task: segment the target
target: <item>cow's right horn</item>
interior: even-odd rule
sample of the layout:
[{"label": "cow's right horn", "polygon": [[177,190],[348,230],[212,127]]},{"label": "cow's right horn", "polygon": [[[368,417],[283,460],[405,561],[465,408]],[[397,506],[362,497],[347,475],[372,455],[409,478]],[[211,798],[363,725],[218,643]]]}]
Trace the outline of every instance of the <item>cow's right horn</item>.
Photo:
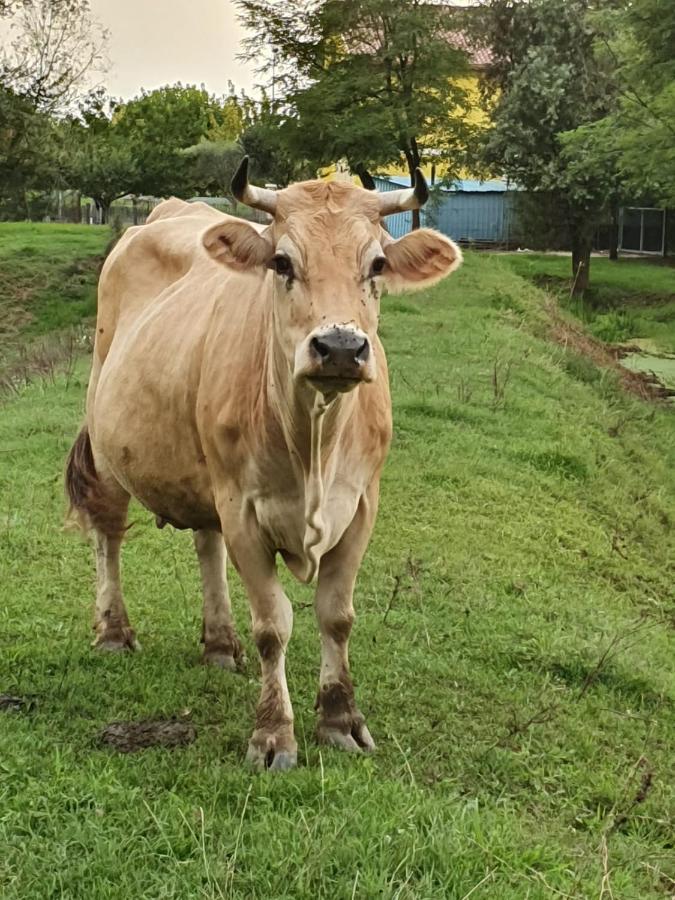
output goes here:
[{"label": "cow's right horn", "polygon": [[266,212],[274,216],[277,208],[277,195],[274,191],[264,188],[255,187],[249,183],[248,178],[249,156],[244,156],[232,179],[231,186],[232,193],[235,198],[249,206]]},{"label": "cow's right horn", "polygon": [[397,190],[388,192],[379,192],[378,197],[380,204],[380,213],[382,217],[407,210],[419,209],[426,203],[429,197],[429,191],[423,173],[417,167],[414,178],[414,186],[408,189]]}]

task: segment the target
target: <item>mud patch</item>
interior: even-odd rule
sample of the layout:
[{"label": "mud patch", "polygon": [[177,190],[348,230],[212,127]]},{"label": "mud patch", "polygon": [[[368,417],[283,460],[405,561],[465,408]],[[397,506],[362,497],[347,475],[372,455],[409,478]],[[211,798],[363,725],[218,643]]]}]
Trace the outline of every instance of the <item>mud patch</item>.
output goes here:
[{"label": "mud patch", "polygon": [[98,736],[98,743],[104,746],[108,746],[121,753],[130,753],[154,747],[174,748],[187,746],[196,740],[196,728],[190,723],[171,719],[134,722],[112,722],[101,731]]},{"label": "mud patch", "polygon": [[34,704],[30,698],[7,694],[0,694],[0,711],[17,712],[26,712],[30,710]]}]

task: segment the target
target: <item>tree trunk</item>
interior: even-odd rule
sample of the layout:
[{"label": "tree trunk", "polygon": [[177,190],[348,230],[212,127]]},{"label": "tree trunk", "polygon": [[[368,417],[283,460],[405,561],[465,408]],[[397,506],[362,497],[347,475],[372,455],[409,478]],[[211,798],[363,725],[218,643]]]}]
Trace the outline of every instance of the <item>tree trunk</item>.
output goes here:
[{"label": "tree trunk", "polygon": [[592,243],[589,237],[585,235],[575,235],[573,239],[572,256],[572,274],[573,280],[570,295],[573,297],[582,297],[589,286],[590,264],[590,260]]},{"label": "tree trunk", "polygon": [[[408,167],[411,186],[415,185],[415,171],[420,165],[420,158],[418,148],[415,139],[411,139],[405,152],[406,159]],[[419,208],[412,210],[412,231],[416,230],[420,228],[421,221]]]},{"label": "tree trunk", "polygon": [[96,218],[97,220],[96,224],[102,225],[107,224],[108,219],[109,203],[107,203],[101,198],[94,198],[97,214]]},{"label": "tree trunk", "polygon": [[613,261],[618,261],[619,227],[619,211],[617,206],[613,203],[611,211],[610,237],[609,250],[609,259]]},{"label": "tree trunk", "polygon": [[133,223],[134,227],[138,225],[138,198],[134,195],[132,198]]}]

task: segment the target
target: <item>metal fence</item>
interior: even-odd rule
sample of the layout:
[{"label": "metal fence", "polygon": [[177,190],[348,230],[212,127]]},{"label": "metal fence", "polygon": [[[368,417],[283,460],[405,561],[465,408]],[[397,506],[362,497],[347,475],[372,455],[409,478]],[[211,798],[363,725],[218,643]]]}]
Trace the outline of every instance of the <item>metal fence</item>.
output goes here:
[{"label": "metal fence", "polygon": [[[23,220],[77,224],[102,225],[104,216],[102,210],[90,198],[82,198],[80,194],[74,191],[54,191],[49,194],[45,194],[31,198],[30,202],[19,207],[4,210],[0,207],[0,219],[5,218],[12,221]],[[164,198],[127,196],[112,202],[107,212],[107,223],[117,229],[123,229],[129,226],[144,224],[150,213]],[[202,201],[220,211],[261,224],[267,224],[271,219],[266,213],[249,208],[226,197],[203,197],[191,197],[187,202]]]}]

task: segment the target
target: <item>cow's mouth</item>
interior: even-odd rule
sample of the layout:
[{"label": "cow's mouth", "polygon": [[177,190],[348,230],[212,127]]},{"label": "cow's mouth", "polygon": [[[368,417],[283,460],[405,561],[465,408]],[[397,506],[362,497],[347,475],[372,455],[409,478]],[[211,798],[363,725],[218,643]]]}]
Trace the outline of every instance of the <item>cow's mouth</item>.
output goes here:
[{"label": "cow's mouth", "polygon": [[344,393],[352,390],[362,383],[363,379],[357,376],[313,375],[308,377],[308,382],[318,391],[325,394],[330,393]]}]

